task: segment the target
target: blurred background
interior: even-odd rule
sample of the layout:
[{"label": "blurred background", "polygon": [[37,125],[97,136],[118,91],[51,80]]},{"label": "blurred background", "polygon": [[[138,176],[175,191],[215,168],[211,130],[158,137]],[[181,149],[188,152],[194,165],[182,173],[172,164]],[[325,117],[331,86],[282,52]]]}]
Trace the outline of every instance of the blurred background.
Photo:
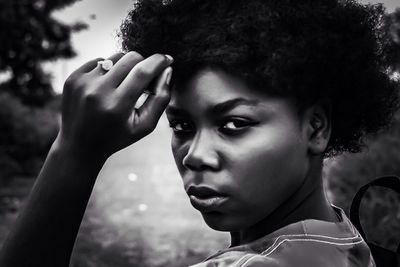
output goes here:
[{"label": "blurred background", "polygon": [[[0,6],[0,247],[17,216],[33,184],[52,142],[57,134],[60,116],[60,102],[63,83],[70,73],[88,60],[98,57],[107,57],[121,49],[117,34],[119,26],[133,5],[132,0],[52,0],[1,0]],[[170,150],[169,140],[171,134],[165,117],[161,118],[155,132],[128,148],[112,156],[107,162],[100,173],[86,212],[75,247],[71,266],[77,267],[102,266],[124,267],[129,266],[185,266],[202,260],[209,254],[227,246],[229,242],[229,234],[212,231],[206,226],[199,213],[192,208],[186,196]],[[357,155],[343,155],[325,162],[324,177],[331,201],[348,212],[352,198],[359,187],[378,176],[389,174],[400,175],[400,112],[393,126],[386,132],[369,139],[369,149]],[[400,241],[400,197],[393,192],[373,189],[369,192],[362,204],[362,222],[371,241],[393,250]],[[396,0],[372,1],[385,4],[400,44],[400,2]]]}]

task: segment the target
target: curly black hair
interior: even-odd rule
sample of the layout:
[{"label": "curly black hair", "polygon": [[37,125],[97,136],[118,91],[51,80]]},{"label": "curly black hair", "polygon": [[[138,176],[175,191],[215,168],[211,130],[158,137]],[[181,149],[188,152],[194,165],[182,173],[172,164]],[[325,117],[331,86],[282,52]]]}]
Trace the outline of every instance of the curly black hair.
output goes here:
[{"label": "curly black hair", "polygon": [[322,99],[329,100],[332,107],[332,133],[324,157],[336,156],[343,152],[359,153],[365,145],[364,137],[387,128],[399,106],[398,83],[389,78],[390,66],[387,59],[389,43],[384,24],[385,10],[382,5],[364,5],[351,0],[176,0],[138,0],[122,24],[119,33],[124,51],[137,51],[146,57],[156,53],[171,54],[174,58],[174,84],[205,66],[220,68],[247,81],[253,88],[264,91],[269,94],[294,99],[300,111]]}]

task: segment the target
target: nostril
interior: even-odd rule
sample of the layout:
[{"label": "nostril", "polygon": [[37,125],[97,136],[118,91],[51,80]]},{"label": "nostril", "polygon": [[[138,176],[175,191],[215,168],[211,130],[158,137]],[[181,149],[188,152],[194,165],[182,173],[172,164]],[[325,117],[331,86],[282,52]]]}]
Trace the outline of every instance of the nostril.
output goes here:
[{"label": "nostril", "polygon": [[194,139],[190,144],[188,148],[187,152],[182,161],[183,166],[188,169],[195,171],[200,171],[206,169],[211,169],[213,170],[219,168],[219,162],[218,155],[215,149],[215,143],[212,142],[212,137],[203,131],[198,133]]},{"label": "nostril", "polygon": [[187,170],[198,172],[206,170],[212,167],[205,165],[201,165],[187,164],[183,164],[185,168],[189,169]]},{"label": "nostril", "polygon": [[208,154],[207,155],[187,154],[183,159],[182,163],[184,167],[190,170],[195,171],[200,171],[208,169],[214,170],[218,168],[219,165],[217,156],[213,156]]},{"label": "nostril", "polygon": [[183,160],[183,166],[187,168],[188,169],[192,170],[196,170],[198,169],[197,165],[199,164],[195,162],[191,156],[187,155],[186,155]]}]

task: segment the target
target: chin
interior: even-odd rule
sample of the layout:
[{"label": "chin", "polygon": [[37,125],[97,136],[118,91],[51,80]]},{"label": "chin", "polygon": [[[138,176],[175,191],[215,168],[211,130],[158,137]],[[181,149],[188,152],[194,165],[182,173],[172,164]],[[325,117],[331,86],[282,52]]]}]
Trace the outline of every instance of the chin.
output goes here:
[{"label": "chin", "polygon": [[202,213],[203,218],[205,222],[208,226],[214,230],[219,231],[229,232],[238,231],[240,230],[248,227],[248,225],[245,225],[233,217],[220,212],[208,212],[206,213]]}]

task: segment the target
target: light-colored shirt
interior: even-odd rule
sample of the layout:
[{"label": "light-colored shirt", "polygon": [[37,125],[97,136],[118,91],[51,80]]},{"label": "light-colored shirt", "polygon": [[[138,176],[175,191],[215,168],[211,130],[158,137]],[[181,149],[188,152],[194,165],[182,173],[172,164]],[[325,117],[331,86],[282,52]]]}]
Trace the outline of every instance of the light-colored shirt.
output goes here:
[{"label": "light-colored shirt", "polygon": [[191,267],[289,267],[375,267],[375,263],[369,248],[367,244],[340,207],[332,206],[339,218],[339,222],[331,222],[313,219],[309,219],[290,224],[279,229],[259,239],[247,244],[232,247],[222,250],[211,256],[204,261]]}]

